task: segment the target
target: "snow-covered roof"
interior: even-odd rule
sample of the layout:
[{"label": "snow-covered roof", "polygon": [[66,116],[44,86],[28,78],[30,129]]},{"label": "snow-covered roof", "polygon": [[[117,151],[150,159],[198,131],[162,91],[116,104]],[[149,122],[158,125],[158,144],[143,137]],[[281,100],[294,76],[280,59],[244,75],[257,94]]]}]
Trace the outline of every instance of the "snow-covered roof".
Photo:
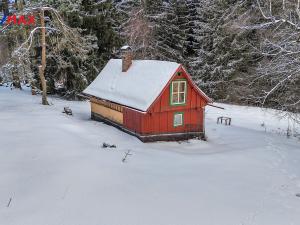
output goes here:
[{"label": "snow-covered roof", "polygon": [[121,50],[126,50],[131,49],[131,47],[127,45],[126,45],[122,47],[121,46]]},{"label": "snow-covered roof", "polygon": [[172,77],[180,65],[180,64],[173,62],[150,60],[133,60],[132,64],[127,72],[122,72],[122,59],[111,59],[98,76],[91,84],[91,85],[84,90],[83,93],[131,107],[143,111],[147,111],[147,110],[159,95]]}]

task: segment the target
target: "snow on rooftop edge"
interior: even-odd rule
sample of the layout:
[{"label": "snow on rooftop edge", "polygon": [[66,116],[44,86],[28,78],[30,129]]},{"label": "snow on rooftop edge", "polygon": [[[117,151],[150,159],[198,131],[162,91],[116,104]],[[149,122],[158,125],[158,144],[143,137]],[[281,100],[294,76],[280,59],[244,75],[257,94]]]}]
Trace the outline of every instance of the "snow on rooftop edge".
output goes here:
[{"label": "snow on rooftop edge", "polygon": [[132,48],[128,45],[124,45],[126,46],[121,47],[121,50],[125,50],[130,49]]},{"label": "snow on rooftop edge", "polygon": [[97,77],[83,92],[84,93],[134,108],[139,110],[146,111],[159,95],[168,82],[172,77],[180,65],[180,64],[173,62],[153,60],[134,60],[128,71],[122,72],[122,59],[111,59],[106,65]]}]

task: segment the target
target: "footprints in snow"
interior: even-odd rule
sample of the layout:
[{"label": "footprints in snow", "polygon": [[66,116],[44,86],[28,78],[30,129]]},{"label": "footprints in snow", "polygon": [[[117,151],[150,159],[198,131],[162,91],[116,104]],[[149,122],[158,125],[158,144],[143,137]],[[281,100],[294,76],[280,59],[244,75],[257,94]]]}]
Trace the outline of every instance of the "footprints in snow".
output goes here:
[{"label": "footprints in snow", "polygon": [[[296,197],[300,197],[300,193],[295,194],[295,190],[300,192],[300,181],[299,177],[295,174],[290,174],[288,170],[284,168],[283,169],[284,164],[286,161],[286,155],[281,151],[283,151],[279,146],[274,144],[271,139],[267,137],[266,140],[268,145],[267,147],[269,150],[274,152],[279,157],[272,162],[273,168],[277,168],[284,176],[288,178],[288,182],[280,187],[279,189],[281,190],[280,195],[284,196],[291,195],[296,195]],[[295,160],[292,161],[295,162]],[[286,193],[289,192],[291,193]]]},{"label": "footprints in snow", "polygon": [[[300,181],[299,177],[295,174],[291,173],[284,167],[286,162],[287,162],[287,158],[281,147],[272,141],[275,141],[266,135],[266,142],[268,150],[274,153],[274,158],[269,165],[270,169],[278,170],[283,176],[284,180],[281,185],[277,183],[272,184],[266,192],[265,196],[260,202],[256,210],[252,212],[250,212],[241,225],[256,224],[257,217],[263,212],[266,204],[268,200],[274,198],[274,195],[278,195],[282,198],[278,201],[280,201],[282,206],[287,209],[291,209],[294,207],[285,203],[284,200],[291,197],[295,197],[300,198]],[[295,199],[298,200],[300,199]]]}]

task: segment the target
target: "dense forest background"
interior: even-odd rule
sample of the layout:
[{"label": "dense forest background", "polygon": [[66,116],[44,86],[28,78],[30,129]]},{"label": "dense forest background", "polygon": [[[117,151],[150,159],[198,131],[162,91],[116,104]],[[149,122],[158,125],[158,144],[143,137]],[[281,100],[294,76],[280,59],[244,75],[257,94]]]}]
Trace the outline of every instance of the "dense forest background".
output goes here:
[{"label": "dense forest background", "polygon": [[[299,57],[300,51],[299,2],[292,0],[288,1],[276,0],[271,1],[265,0],[83,0],[57,0],[29,1],[19,0],[10,5],[8,0],[2,0],[0,10],[3,15],[6,11],[10,13],[24,13],[35,7],[42,6],[48,6],[57,10],[74,35],[73,43],[64,32],[53,29],[47,32],[47,62],[46,75],[49,93],[57,93],[69,98],[73,98],[85,88],[98,74],[110,58],[120,57],[120,46],[127,44],[134,48],[134,58],[139,59],[154,59],[174,61],[181,63],[187,68],[197,85],[216,101],[255,105],[261,105],[291,112],[300,112],[300,96]],[[17,78],[39,82],[37,66],[41,52],[39,36],[34,39],[28,53],[15,58],[14,52],[30,35],[31,27],[12,26],[7,28],[0,27],[0,64],[1,68],[0,79],[5,80]],[[48,27],[56,28],[58,26],[53,15],[46,12]]]}]

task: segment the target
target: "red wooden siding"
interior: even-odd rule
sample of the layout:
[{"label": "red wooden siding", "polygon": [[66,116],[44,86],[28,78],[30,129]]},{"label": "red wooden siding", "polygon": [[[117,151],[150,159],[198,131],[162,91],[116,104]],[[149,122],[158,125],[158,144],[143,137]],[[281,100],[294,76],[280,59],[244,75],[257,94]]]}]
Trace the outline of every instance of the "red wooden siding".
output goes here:
[{"label": "red wooden siding", "polygon": [[123,124],[127,129],[132,131],[136,133],[141,133],[142,118],[143,114],[137,111],[133,110],[129,108],[124,108],[123,111]]},{"label": "red wooden siding", "polygon": [[[203,113],[204,107],[207,103],[205,99],[197,92],[193,86],[189,81],[185,72],[181,67],[176,73],[172,81],[178,79],[187,79],[187,87],[186,104],[179,106],[170,105],[170,88],[171,80],[160,96],[156,99],[155,103],[151,106],[147,113],[142,113],[128,108],[124,108],[124,126],[128,129],[139,134],[145,135],[149,134],[172,133],[197,132],[203,132],[203,120],[204,116]],[[174,127],[173,125],[174,113],[182,111],[184,120],[183,126]],[[181,74],[177,76],[177,72],[181,72]]]},{"label": "red wooden siding", "polygon": [[143,116],[142,123],[142,128],[140,133],[145,135],[148,134],[172,133],[198,132],[202,132],[203,130],[203,111],[199,109],[200,110],[190,110],[180,111],[184,113],[184,125],[182,126],[174,127],[173,125],[174,113],[176,112],[169,111],[158,113],[151,114],[147,114]]}]

